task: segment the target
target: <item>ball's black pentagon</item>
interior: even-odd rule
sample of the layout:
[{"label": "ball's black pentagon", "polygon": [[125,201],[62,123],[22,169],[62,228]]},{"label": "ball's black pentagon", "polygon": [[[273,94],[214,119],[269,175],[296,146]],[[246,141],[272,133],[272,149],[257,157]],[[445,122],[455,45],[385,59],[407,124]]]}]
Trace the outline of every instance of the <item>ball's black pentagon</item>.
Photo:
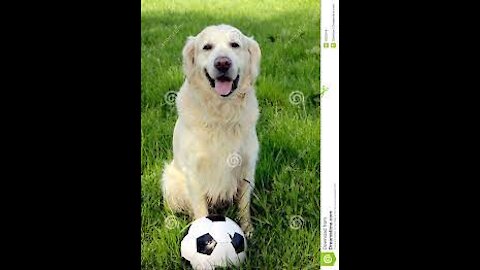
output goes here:
[{"label": "ball's black pentagon", "polygon": [[221,215],[213,214],[212,215],[208,215],[206,218],[210,219],[213,222],[220,221],[224,221],[224,222],[226,221],[225,216]]},{"label": "ball's black pentagon", "polygon": [[233,237],[231,235],[231,242],[233,246],[234,247],[237,254],[243,252],[245,248],[245,241],[243,236],[237,233],[235,233]]},{"label": "ball's black pentagon", "polygon": [[196,239],[197,252],[202,254],[211,255],[217,243],[209,233],[208,233],[201,236]]}]

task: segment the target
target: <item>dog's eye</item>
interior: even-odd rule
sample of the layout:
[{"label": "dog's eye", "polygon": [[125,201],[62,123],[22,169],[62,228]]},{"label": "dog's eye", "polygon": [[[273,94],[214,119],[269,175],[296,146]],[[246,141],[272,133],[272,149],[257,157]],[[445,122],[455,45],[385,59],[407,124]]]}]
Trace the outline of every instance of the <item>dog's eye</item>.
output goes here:
[{"label": "dog's eye", "polygon": [[212,45],[210,44],[206,44],[205,46],[204,44],[203,50],[211,50],[212,49]]},{"label": "dog's eye", "polygon": [[237,48],[239,47],[239,44],[235,42],[233,42],[229,44],[232,46],[230,47]]}]

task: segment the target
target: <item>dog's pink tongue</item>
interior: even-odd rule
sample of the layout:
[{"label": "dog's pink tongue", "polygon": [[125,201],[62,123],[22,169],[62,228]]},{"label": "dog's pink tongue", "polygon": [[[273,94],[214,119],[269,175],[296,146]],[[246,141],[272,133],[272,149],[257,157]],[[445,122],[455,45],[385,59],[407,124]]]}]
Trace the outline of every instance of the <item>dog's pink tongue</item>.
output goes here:
[{"label": "dog's pink tongue", "polygon": [[215,89],[218,94],[222,95],[226,95],[230,93],[232,86],[232,81],[224,81],[222,82],[217,80],[216,82],[215,80]]}]

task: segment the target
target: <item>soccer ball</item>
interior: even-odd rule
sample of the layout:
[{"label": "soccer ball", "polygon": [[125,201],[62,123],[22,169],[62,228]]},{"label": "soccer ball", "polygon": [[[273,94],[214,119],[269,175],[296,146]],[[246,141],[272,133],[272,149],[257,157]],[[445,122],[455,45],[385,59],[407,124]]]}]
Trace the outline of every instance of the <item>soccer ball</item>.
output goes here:
[{"label": "soccer ball", "polygon": [[222,267],[229,266],[238,266],[246,259],[246,241],[244,233],[238,225],[232,220],[227,217],[220,215],[211,215],[195,220],[190,226],[187,233],[181,242],[181,256],[190,263],[194,269],[215,269],[216,266]]}]

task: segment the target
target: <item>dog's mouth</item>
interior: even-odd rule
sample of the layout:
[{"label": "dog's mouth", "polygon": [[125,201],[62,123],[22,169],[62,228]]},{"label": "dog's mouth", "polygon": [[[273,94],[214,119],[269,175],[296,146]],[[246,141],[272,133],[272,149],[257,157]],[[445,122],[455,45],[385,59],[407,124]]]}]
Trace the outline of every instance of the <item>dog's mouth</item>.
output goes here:
[{"label": "dog's mouth", "polygon": [[209,75],[206,69],[204,69],[207,78],[210,83],[211,87],[215,89],[215,90],[219,95],[223,97],[227,97],[230,95],[237,89],[239,80],[239,74],[233,81],[230,77],[223,75],[222,75],[214,79]]}]

